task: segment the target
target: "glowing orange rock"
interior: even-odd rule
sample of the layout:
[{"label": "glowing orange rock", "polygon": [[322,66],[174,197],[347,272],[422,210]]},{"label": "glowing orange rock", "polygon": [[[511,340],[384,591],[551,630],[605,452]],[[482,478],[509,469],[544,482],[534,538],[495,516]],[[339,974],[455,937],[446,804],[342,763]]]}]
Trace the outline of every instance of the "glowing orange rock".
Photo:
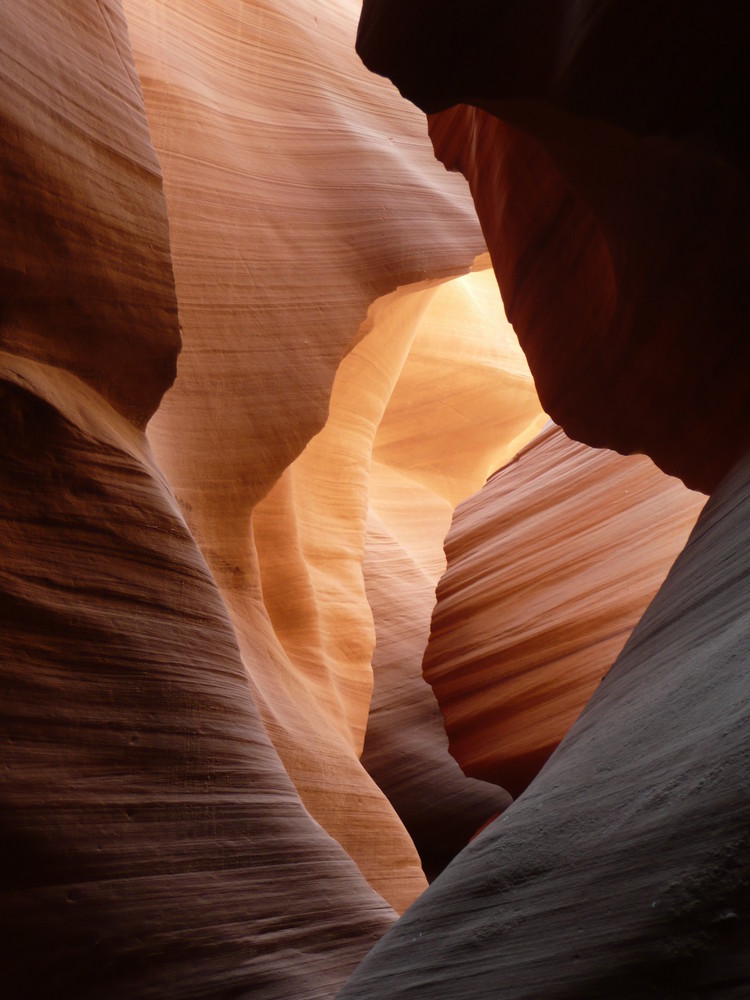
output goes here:
[{"label": "glowing orange rock", "polygon": [[[395,804],[433,874],[487,818],[508,804],[505,794],[466,780],[451,760],[436,705],[420,674],[436,583],[444,566],[442,543],[454,504],[480,485],[498,461],[504,461],[545,422],[525,361],[510,327],[497,322],[500,303],[495,279],[486,259],[461,278],[407,285],[372,306],[364,336],[342,363],[334,385],[327,424],[253,512],[253,524],[265,607],[288,660],[284,672],[277,668],[275,688],[264,687],[275,709],[268,728],[276,733],[276,718],[294,721],[298,751],[292,756],[279,737],[280,752],[307,802],[314,803],[316,754],[305,754],[303,738],[318,746],[322,736],[310,729],[315,704],[325,712],[325,729],[342,734],[352,754],[360,755],[365,738],[362,699],[369,696],[374,663],[376,691],[363,762]],[[346,827],[335,834],[354,853],[357,830],[366,844],[372,827],[387,821],[360,792],[357,810],[346,818]],[[392,859],[390,870],[394,885],[403,876]],[[339,804],[344,779],[338,771]]]},{"label": "glowing orange rock", "polygon": [[[183,340],[177,382],[149,427],[149,438],[226,601],[264,724],[308,809],[358,863],[372,885],[402,910],[426,885],[416,851],[389,803],[359,762],[372,689],[373,622],[361,579],[362,524],[346,526],[339,505],[366,472],[351,461],[342,471],[340,498],[309,488],[307,513],[301,513],[299,472],[285,472],[326,421],[333,378],[344,356],[364,333],[368,307],[376,297],[411,281],[466,271],[484,245],[466,185],[436,163],[425,137],[425,119],[362,67],[353,49],[357,11],[340,0],[312,8],[297,1],[251,4],[126,0],[125,7],[155,147],[162,163]],[[316,570],[314,586],[287,586],[291,569],[307,559],[304,545],[320,548],[324,544],[355,558],[337,581]],[[304,463],[317,467],[314,444]],[[252,513],[266,495],[265,515]]]}]

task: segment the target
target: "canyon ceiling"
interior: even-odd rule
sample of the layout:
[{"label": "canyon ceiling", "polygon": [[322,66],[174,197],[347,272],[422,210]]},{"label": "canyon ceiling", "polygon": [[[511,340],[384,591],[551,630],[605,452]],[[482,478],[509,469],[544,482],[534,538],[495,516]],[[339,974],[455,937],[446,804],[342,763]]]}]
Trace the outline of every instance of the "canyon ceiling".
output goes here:
[{"label": "canyon ceiling", "polygon": [[542,0],[320,0],[0,0],[0,233],[0,568],[2,971],[8,997],[341,999],[746,997],[750,988],[750,337],[750,115],[750,15],[740,1]]}]

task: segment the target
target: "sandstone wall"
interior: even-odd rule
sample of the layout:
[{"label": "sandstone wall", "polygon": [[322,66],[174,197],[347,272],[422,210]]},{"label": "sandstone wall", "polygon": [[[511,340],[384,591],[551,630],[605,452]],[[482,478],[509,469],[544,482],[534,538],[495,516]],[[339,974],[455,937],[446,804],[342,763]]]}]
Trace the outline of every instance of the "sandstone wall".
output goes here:
[{"label": "sandstone wall", "polygon": [[[333,997],[376,940],[386,935],[344,996],[496,995],[500,975],[507,995],[622,995],[671,985],[734,997],[746,979],[745,707],[744,465],[722,481],[669,579],[570,735],[516,804],[501,786],[466,777],[449,754],[438,706],[419,674],[452,510],[538,433],[548,412],[582,442],[647,454],[691,485],[713,490],[747,444],[746,26],[738,3],[723,13],[668,3],[654,22],[643,3],[559,4],[543,21],[539,4],[366,3],[359,49],[429,111],[433,147],[469,184],[434,161],[426,119],[355,58],[357,5],[338,0],[304,6],[297,0],[82,0],[51,5],[5,0],[0,48],[0,408],[2,761],[0,953],[9,995]],[[470,771],[518,790],[561,736],[658,583],[699,503],[639,459],[595,455],[550,431],[460,509],[453,531],[472,566],[487,566],[480,604],[457,559],[443,582],[427,659],[459,759]],[[543,396],[539,404],[485,262],[473,263],[486,243],[512,320]],[[441,875],[392,934],[385,934],[482,822],[504,814]],[[609,551],[622,554],[626,589],[601,572],[596,560]],[[482,663],[483,641],[513,665],[509,677]],[[509,589],[501,558],[508,552],[530,586]],[[488,634],[500,599],[513,621]],[[522,592],[547,613],[534,620]]]},{"label": "sandstone wall", "polygon": [[666,570],[681,550],[705,501],[704,495],[691,493],[677,480],[666,477],[644,456],[625,457],[573,442],[552,423],[511,462],[489,479],[485,487],[458,507],[445,543],[448,566],[438,585],[430,635],[424,654],[424,675],[434,689],[444,717],[452,753],[469,775],[499,784],[518,796],[526,787],[572,725],[621,650],[630,633],[663,582]]}]

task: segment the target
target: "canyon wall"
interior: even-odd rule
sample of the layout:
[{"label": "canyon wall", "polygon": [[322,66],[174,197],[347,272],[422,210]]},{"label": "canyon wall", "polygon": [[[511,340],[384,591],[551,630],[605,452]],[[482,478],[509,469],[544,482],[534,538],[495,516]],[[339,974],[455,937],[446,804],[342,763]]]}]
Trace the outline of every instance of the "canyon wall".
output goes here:
[{"label": "canyon wall", "polygon": [[[4,966],[14,996],[61,990],[82,995],[331,995],[383,930],[407,904],[426,886],[417,850],[390,803],[359,762],[370,704],[375,630],[362,576],[372,442],[355,440],[346,476],[341,476],[335,422],[328,427],[327,479],[315,444],[301,462],[311,473],[296,504],[282,502],[284,484],[303,473],[287,468],[327,419],[332,382],[342,359],[359,341],[386,373],[383,386],[356,379],[347,390],[374,433],[431,299],[458,294],[454,314],[472,296],[443,288],[445,275],[467,273],[483,243],[466,186],[446,176],[429,152],[423,119],[365,71],[353,53],[356,10],[333,3],[310,15],[291,6],[127,4],[112,2],[45,11],[18,3],[8,15],[2,49],[3,97],[3,513],[7,556],[2,585],[6,751],[3,762]],[[459,473],[461,496],[477,486],[518,434],[532,435],[541,411],[527,372],[517,414],[503,398],[503,360],[486,348],[495,405],[470,462]],[[432,753],[453,783],[442,791],[446,818],[454,796],[471,812],[457,835],[435,837],[445,862],[483,821],[509,802],[505,792],[465,779],[450,758],[429,699]],[[329,589],[316,575],[310,616],[287,615],[295,627],[309,623],[297,650],[274,601],[304,602],[305,557],[297,560],[293,543],[308,527],[311,546],[342,553]],[[378,359],[374,299],[399,287],[399,322],[390,321],[391,355]],[[182,335],[178,379],[144,438],[143,430],[173,380]],[[347,503],[330,524],[336,476]],[[286,91],[277,84],[280,59],[291,68]],[[273,544],[284,552],[279,578],[273,566]],[[440,498],[442,533],[451,508]]]},{"label": "canyon wall", "polygon": [[710,491],[748,446],[747,418],[750,396],[745,285],[746,264],[750,256],[747,179],[750,156],[745,119],[750,92],[750,74],[745,56],[750,30],[745,4],[732,0],[719,9],[669,0],[655,12],[645,0],[586,0],[582,3],[472,2],[468,11],[453,1],[364,0],[358,48],[370,68],[389,75],[405,95],[431,114],[431,133],[438,157],[468,178],[508,314],[526,354],[545,410],[572,438],[625,453],[642,452],[692,488]]},{"label": "canyon wall", "polygon": [[403,997],[437,1000],[468,996],[485,998],[678,997],[709,996],[739,1000],[746,993],[750,967],[747,759],[750,718],[746,664],[748,645],[748,506],[750,502],[750,456],[745,457],[709,500],[684,551],[585,710],[535,781],[505,813],[465,849],[376,947],[341,993],[340,1000]]},{"label": "canyon wall", "polygon": [[[745,466],[719,486],[680,560],[586,710],[535,782],[511,805],[580,711],[659,583],[702,501],[639,459],[592,451],[545,427],[548,412],[582,442],[645,452],[691,485],[713,489],[747,442],[747,346],[743,340],[746,245],[745,133],[734,124],[745,82],[739,19],[718,31],[689,95],[725,66],[738,98],[717,118],[728,84],[708,92],[690,129],[686,95],[661,93],[641,120],[635,75],[621,93],[595,53],[611,53],[624,5],[557,5],[540,32],[538,4],[431,6],[366,2],[359,49],[431,113],[430,122],[356,59],[357,4],[336,0],[305,6],[297,0],[67,0],[52,6],[6,0],[0,48],[0,231],[0,518],[5,556],[0,574],[2,699],[0,949],[9,996],[331,998],[381,937],[344,996],[494,995],[592,996],[655,984],[694,982],[726,996],[744,979],[746,860],[741,760],[745,750],[743,531]],[[669,35],[671,3],[655,36],[690,54],[691,32]],[[597,71],[609,81],[589,107]],[[477,828],[502,815],[456,858]],[[552,80],[548,60],[571,71]]]},{"label": "canyon wall", "polygon": [[6,996],[228,996],[240,992],[263,996],[329,995],[395,916],[342,849],[311,820],[272,746],[253,702],[237,640],[218,590],[141,433],[78,379],[50,366],[6,354],[2,355],[2,527],[5,557],[0,575],[3,685],[2,848],[2,963]]},{"label": "canyon wall", "polygon": [[[417,852],[386,799],[359,763],[372,686],[373,624],[361,581],[359,514],[338,516],[338,550],[351,558],[333,593],[279,580],[304,651],[277,636],[270,579],[276,571],[267,555],[264,584],[251,519],[254,508],[277,483],[270,503],[277,528],[257,522],[261,548],[270,529],[286,540],[304,532],[292,494],[292,473],[282,474],[326,421],[333,378],[341,360],[368,328],[367,311],[374,299],[414,280],[466,271],[483,245],[468,192],[457,177],[448,186],[425,141],[425,120],[361,66],[353,50],[357,11],[340,0],[310,7],[294,2],[229,3],[125,2],[154,143],[162,163],[183,339],[178,381],[149,427],[149,438],[226,601],[248,669],[248,678],[266,727],[308,809],[360,865],[371,884],[401,910],[425,887]],[[310,493],[309,518],[322,532],[342,500]],[[341,482],[344,499],[361,487],[362,476],[350,460]],[[302,540],[298,553],[288,544],[291,566],[308,559]]]},{"label": "canyon wall", "polygon": [[[27,3],[6,5],[1,49],[3,154],[2,219],[2,531],[4,554],[0,595],[3,688],[2,829],[2,964],[9,996],[221,996],[244,991],[260,996],[330,995],[395,915],[342,848],[310,817],[278,756],[255,706],[236,635],[218,588],[142,432],[173,378],[180,339],[165,198],[122,11],[117,2],[43,6]],[[416,860],[412,883],[424,882]]]},{"label": "canyon wall", "polygon": [[[747,894],[750,880],[746,809],[748,600],[746,554],[750,373],[744,276],[748,262],[748,14],[740,2],[720,6],[607,2],[459,4],[365,0],[357,47],[365,60],[428,113],[437,156],[469,181],[508,313],[527,356],[545,409],[572,438],[625,453],[644,452],[666,471],[712,495],[681,555],[586,708],[526,791],[453,862],[363,963],[340,998],[543,997],[744,996],[750,974]],[[445,708],[455,750],[476,773],[513,776],[519,753],[533,752],[510,709],[536,706],[533,672],[566,653],[565,636],[525,613],[498,633],[481,620],[482,584],[468,574],[452,596],[450,568],[435,613],[433,638],[446,663],[426,658]],[[499,543],[479,544],[480,525],[472,536],[469,508],[456,518],[455,535],[502,588]],[[483,695],[496,709],[508,739],[481,739],[471,723]],[[451,634],[475,597],[481,610],[472,651]],[[482,641],[489,651],[502,646],[511,677],[482,667]],[[555,583],[540,578],[528,598],[549,608]],[[555,697],[533,722],[540,735],[555,726]],[[522,480],[523,455],[517,467],[495,478],[487,489]],[[593,564],[586,583],[598,582],[606,619],[607,587]],[[525,679],[524,636],[531,647],[544,634]],[[578,672],[561,676],[560,704]],[[507,521],[497,521],[513,542],[512,500]],[[464,656],[473,684],[452,666]]]},{"label": "canyon wall", "polygon": [[424,654],[424,674],[439,701],[453,755],[466,773],[507,788],[514,796],[521,794],[562,739],[611,666],[685,542],[706,499],[658,471],[647,458],[594,450],[568,438],[552,423],[479,491],[457,508],[445,544],[448,566],[438,585],[430,635]]}]

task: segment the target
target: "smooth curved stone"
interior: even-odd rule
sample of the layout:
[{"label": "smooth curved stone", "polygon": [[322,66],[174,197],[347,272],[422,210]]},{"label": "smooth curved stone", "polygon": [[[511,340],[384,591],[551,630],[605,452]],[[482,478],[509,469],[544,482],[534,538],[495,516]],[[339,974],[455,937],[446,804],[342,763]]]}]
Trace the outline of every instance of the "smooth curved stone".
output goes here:
[{"label": "smooth curved stone", "polygon": [[0,516],[5,551],[0,576],[2,706],[0,963],[7,997],[275,997],[329,997],[396,915],[370,888],[355,865],[304,809],[264,729],[250,692],[235,635],[219,593],[141,434],[77,379],[51,368],[3,355],[0,385]]},{"label": "smooth curved stone", "polygon": [[[233,0],[125,0],[124,4],[154,143],[163,168],[183,340],[177,381],[149,426],[149,439],[228,606],[247,669],[248,680],[267,729],[308,810],[359,864],[371,884],[398,909],[404,909],[425,886],[417,852],[390,805],[359,762],[372,685],[372,624],[361,581],[342,605],[325,590],[287,593],[294,607],[310,611],[301,630],[320,612],[324,622],[321,642],[309,628],[303,658],[291,658],[269,612],[275,605],[261,576],[253,525],[253,508],[275,488],[275,522],[282,526],[270,561],[289,577],[297,568],[295,505],[283,496],[293,473],[286,471],[326,422],[333,379],[343,359],[366,330],[368,308],[376,298],[406,283],[465,272],[485,246],[464,179],[449,176],[431,153],[423,116],[405,104],[391,86],[368,73],[354,53],[357,11],[347,0],[311,5],[298,0],[263,0],[238,4]],[[325,629],[341,610],[337,633]]]},{"label": "smooth curved stone", "polygon": [[50,5],[16,0],[3,4],[0,40],[0,314],[0,349],[59,366],[79,376],[142,429],[174,379],[180,340],[161,170],[149,136],[141,89],[131,54],[126,23],[118,0],[62,0]]},{"label": "smooth curved stone", "polygon": [[453,755],[468,775],[497,783],[517,795],[528,785],[577,718],[655,594],[692,528],[706,497],[687,490],[678,480],[664,476],[645,456],[626,457],[573,442],[552,423],[509,464],[493,475],[481,490],[458,507],[445,542],[447,568],[438,585],[423,670],[439,701]]},{"label": "smooth curved stone", "polygon": [[532,996],[563,1000],[697,996],[741,1000],[750,976],[750,803],[746,765],[750,747],[750,683],[748,679],[750,547],[750,457],[748,453],[712,496],[669,576],[579,720],[528,790],[456,859],[374,949],[339,995],[340,1000],[457,1000],[510,1000]]}]

